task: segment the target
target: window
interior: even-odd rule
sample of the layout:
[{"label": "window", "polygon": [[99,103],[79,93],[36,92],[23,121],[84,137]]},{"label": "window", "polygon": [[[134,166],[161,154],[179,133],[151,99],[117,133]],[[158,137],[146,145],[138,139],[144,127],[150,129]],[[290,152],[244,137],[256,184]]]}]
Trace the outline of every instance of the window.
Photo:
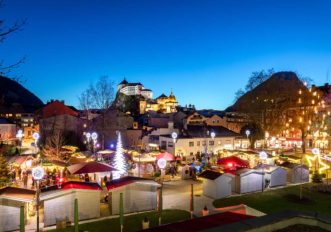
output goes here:
[{"label": "window", "polygon": [[197,146],[200,146],[200,141],[197,141]]},{"label": "window", "polygon": [[168,142],[168,147],[173,147],[173,142]]},{"label": "window", "polygon": [[161,141],[161,149],[166,150],[166,144],[167,146],[166,142],[167,141]]},{"label": "window", "polygon": [[189,143],[189,147],[194,147],[194,142],[192,141],[190,142]]},{"label": "window", "polygon": [[213,146],[214,145],[214,141],[209,141],[209,146]]}]

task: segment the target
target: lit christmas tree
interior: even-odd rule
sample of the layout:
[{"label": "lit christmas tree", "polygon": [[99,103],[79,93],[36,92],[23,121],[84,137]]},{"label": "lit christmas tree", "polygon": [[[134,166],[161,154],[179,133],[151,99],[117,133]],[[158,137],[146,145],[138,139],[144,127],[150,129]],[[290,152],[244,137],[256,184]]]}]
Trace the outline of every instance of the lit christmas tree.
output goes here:
[{"label": "lit christmas tree", "polygon": [[119,178],[127,173],[127,166],[125,158],[123,154],[123,149],[120,132],[118,132],[118,138],[117,143],[115,156],[113,162],[113,167],[119,171],[113,171],[113,179],[119,179]]}]

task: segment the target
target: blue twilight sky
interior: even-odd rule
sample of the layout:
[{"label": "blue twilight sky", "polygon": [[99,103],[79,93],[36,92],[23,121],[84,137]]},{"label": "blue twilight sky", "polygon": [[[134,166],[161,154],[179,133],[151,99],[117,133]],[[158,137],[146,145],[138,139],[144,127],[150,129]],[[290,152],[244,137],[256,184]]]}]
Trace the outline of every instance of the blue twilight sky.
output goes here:
[{"label": "blue twilight sky", "polygon": [[331,1],[325,0],[163,0],[5,0],[0,12],[7,23],[26,18],[28,21],[23,30],[12,35],[0,46],[0,58],[10,63],[23,56],[27,56],[27,61],[15,72],[27,79],[25,86],[45,101],[52,99],[64,99],[67,104],[78,105],[77,96],[92,82],[102,75],[107,75],[118,84],[124,77],[133,82],[140,81],[148,88],[153,89],[155,98],[162,93],[169,94],[172,88],[181,105],[192,103],[199,108],[208,108],[223,109],[233,103],[234,94],[240,87],[244,87],[252,71],[273,68],[277,71],[291,70],[312,78],[316,84],[323,84],[328,81],[327,74],[331,66]]}]

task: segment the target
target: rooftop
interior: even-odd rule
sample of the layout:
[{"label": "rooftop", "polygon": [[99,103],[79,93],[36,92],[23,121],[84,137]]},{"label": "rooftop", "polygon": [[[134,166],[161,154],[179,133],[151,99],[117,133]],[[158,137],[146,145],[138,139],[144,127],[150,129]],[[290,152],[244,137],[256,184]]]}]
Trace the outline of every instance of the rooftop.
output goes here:
[{"label": "rooftop", "polygon": [[221,177],[222,173],[209,170],[206,170],[202,172],[199,176],[199,177],[211,180],[214,180],[217,179],[220,175]]}]

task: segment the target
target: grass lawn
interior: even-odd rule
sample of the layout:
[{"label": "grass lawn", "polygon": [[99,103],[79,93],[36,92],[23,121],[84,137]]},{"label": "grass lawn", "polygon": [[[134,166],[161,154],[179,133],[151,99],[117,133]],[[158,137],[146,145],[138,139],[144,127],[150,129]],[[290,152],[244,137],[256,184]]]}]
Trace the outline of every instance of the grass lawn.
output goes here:
[{"label": "grass lawn", "polygon": [[302,200],[299,199],[299,186],[294,186],[268,191],[261,193],[254,193],[246,195],[241,196],[215,200],[213,203],[215,207],[221,207],[234,205],[243,204],[256,209],[267,214],[281,211],[288,210],[310,211],[322,213],[331,216],[331,194],[315,192],[309,190],[309,187],[313,186],[313,184],[304,184],[303,187],[303,195],[304,199]]},{"label": "grass lawn", "polygon": [[[146,213],[142,213],[134,215],[126,216],[124,222],[124,231],[129,232],[140,231],[142,228],[142,221],[146,216],[150,222],[150,227],[154,227],[158,225],[158,219],[157,212],[148,212]],[[79,225],[79,231],[100,232],[108,231],[112,231],[116,232],[120,230],[119,218],[115,218],[113,219],[108,219],[96,222]],[[162,224],[166,224],[189,219],[190,217],[190,213],[186,211],[180,210],[164,210],[162,214]],[[70,232],[74,231],[74,227],[58,230],[54,230],[52,231],[65,232]]]}]

